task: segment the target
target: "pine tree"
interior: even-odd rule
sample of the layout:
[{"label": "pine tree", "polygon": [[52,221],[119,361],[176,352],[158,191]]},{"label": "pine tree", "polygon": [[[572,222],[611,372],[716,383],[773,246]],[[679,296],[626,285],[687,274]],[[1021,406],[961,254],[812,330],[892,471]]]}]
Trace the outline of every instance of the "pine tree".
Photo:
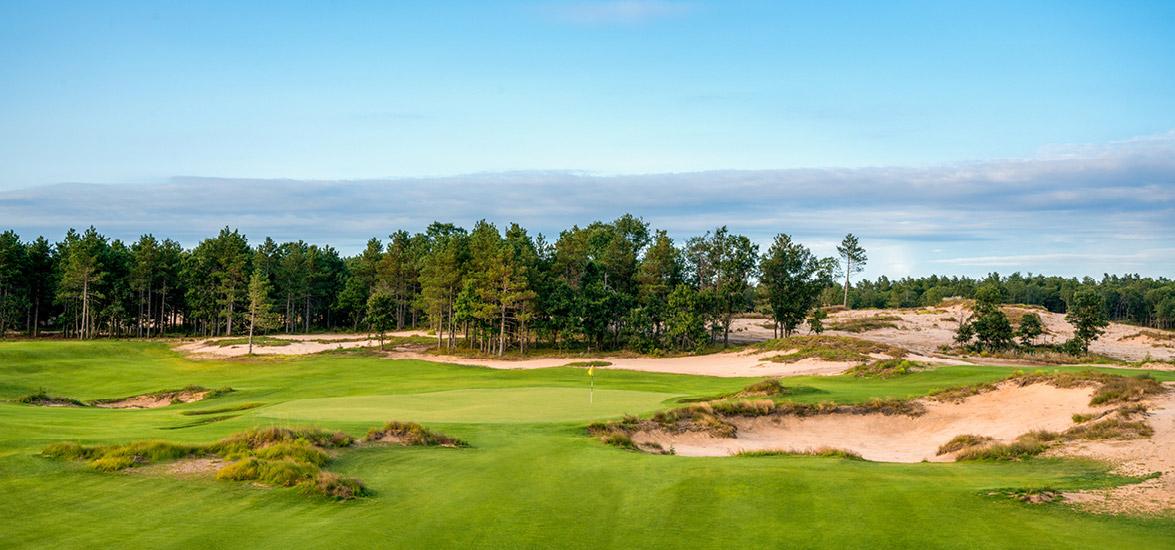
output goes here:
[{"label": "pine tree", "polygon": [[860,246],[858,238],[849,232],[844,238],[841,244],[836,247],[842,263],[842,271],[845,278],[844,287],[843,306],[848,308],[848,293],[851,275],[862,271],[867,261],[865,249]]}]

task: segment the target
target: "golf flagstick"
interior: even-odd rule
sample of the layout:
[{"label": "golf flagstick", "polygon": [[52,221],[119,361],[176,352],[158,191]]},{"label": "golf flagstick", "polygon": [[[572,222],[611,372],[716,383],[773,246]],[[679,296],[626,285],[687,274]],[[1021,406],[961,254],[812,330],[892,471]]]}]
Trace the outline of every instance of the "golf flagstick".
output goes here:
[{"label": "golf flagstick", "polygon": [[589,397],[589,404],[594,404],[594,366],[589,366],[588,371],[589,378],[590,382]]}]

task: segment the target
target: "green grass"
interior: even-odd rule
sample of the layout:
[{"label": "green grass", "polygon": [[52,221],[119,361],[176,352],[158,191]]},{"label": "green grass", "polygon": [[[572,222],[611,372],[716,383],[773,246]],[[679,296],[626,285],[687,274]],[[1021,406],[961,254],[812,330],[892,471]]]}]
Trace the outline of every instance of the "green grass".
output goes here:
[{"label": "green grass", "polygon": [[[1175,518],[1139,518],[1089,515],[1062,505],[1041,506],[985,495],[1011,487],[1028,491],[1102,487],[1127,482],[1090,461],[1033,458],[1020,461],[979,461],[945,464],[889,464],[824,457],[696,458],[631,452],[606,445],[584,433],[589,421],[617,419],[625,413],[646,415],[690,399],[734,394],[760,379],[702,377],[597,369],[595,403],[589,403],[583,368],[500,370],[343,354],[190,362],[158,344],[134,342],[0,342],[0,501],[4,547],[283,547],[288,548],[409,547],[727,548],[732,547],[956,547],[979,548],[1170,547]],[[304,496],[299,488],[269,488],[199,476],[172,476],[148,470],[135,474],[99,472],[83,463],[39,456],[48,445],[73,441],[91,446],[162,440],[178,447],[206,444],[253,427],[313,424],[357,437],[388,420],[415,421],[470,444],[466,449],[372,445],[342,450],[316,482],[319,491],[371,493],[347,503]],[[1011,373],[1006,367],[943,367],[892,378],[804,377],[786,379],[786,401],[864,403],[874,399],[904,399],[951,387],[996,381]],[[235,388],[217,400],[215,410],[262,402],[265,407],[232,409],[232,418],[175,430],[165,429],[198,419],[182,413],[211,410],[208,404],[192,403],[147,410],[31,407],[14,401],[39,390],[86,400],[189,385]],[[305,475],[305,471],[266,471],[278,481]],[[1157,380],[1175,380],[1175,372],[1153,372]],[[347,485],[352,477],[363,480],[363,487]]]},{"label": "green grass", "polygon": [[[253,347],[278,347],[291,345],[295,342],[291,340],[267,336],[253,336]],[[221,347],[225,347],[241,345],[249,345],[249,337],[238,337],[236,338],[226,338],[206,341],[205,344]]]}]

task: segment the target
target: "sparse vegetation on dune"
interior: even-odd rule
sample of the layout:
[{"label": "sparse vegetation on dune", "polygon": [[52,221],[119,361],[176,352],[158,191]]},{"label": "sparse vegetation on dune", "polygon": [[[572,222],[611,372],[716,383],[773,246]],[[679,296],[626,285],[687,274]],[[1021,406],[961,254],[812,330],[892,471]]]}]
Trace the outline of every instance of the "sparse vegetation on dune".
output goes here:
[{"label": "sparse vegetation on dune", "polygon": [[797,335],[788,337],[770,340],[755,345],[757,349],[764,351],[781,351],[785,353],[771,358],[774,362],[793,362],[813,358],[830,361],[867,361],[872,359],[871,354],[879,354],[894,358],[904,357],[908,352],[898,347],[853,337],[826,335]]},{"label": "sparse vegetation on dune", "polygon": [[876,315],[878,316],[842,319],[827,323],[825,327],[827,330],[831,330],[855,333],[859,333],[866,332],[888,328],[899,328],[895,321],[900,321],[902,318],[891,315]]},{"label": "sparse vegetation on dune", "polygon": [[956,436],[946,443],[940,446],[937,452],[938,455],[948,454],[954,452],[967,448],[983,445],[994,441],[991,437],[968,434]]}]

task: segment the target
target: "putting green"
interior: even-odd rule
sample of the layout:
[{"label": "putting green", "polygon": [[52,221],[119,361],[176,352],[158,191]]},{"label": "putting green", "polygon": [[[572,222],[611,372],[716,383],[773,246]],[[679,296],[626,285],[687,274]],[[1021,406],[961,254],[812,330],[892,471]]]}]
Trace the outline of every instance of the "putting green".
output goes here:
[{"label": "putting green", "polygon": [[580,421],[613,417],[628,413],[639,414],[663,407],[665,401],[680,396],[676,394],[640,391],[596,389],[590,402],[588,388],[544,387],[526,387],[501,389],[470,389],[411,394],[358,396],[291,400],[265,409],[261,416],[282,420],[331,421],[365,421],[380,422],[397,419],[427,422],[500,423],[524,422],[531,423]]}]

